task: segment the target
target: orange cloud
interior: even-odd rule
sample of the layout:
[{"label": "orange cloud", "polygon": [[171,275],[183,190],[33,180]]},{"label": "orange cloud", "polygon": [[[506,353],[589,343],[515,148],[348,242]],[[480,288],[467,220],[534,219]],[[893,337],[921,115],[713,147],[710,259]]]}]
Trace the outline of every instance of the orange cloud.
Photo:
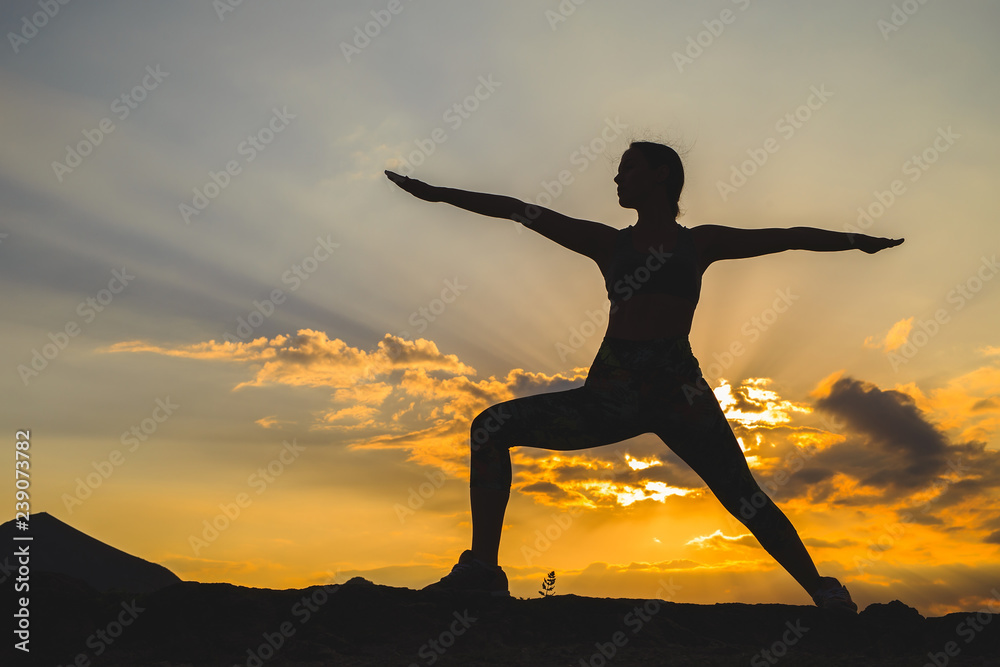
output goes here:
[{"label": "orange cloud", "polygon": [[266,429],[273,428],[283,424],[294,423],[287,420],[279,420],[275,414],[258,419],[254,423]]},{"label": "orange cloud", "polygon": [[898,390],[910,395],[919,407],[929,415],[941,428],[954,434],[957,439],[968,441],[978,440],[1000,449],[1000,380],[1000,366],[988,365],[973,370],[949,381],[943,387],[935,388],[926,394],[914,383],[896,386]]},{"label": "orange cloud", "polygon": [[207,360],[250,361],[266,358],[274,355],[273,348],[281,346],[288,340],[288,336],[278,336],[270,342],[265,338],[239,343],[211,341],[172,348],[142,341],[125,341],[114,344],[99,351],[107,353],[129,352],[134,353],[146,352],[168,356]]},{"label": "orange cloud", "polygon": [[810,392],[809,397],[816,399],[820,399],[829,396],[833,387],[836,383],[845,374],[842,369],[831,374],[820,381],[814,389]]},{"label": "orange cloud", "polygon": [[753,535],[748,533],[735,536],[724,535],[720,529],[710,535],[700,536],[689,540],[685,545],[694,546],[700,549],[717,549],[727,551],[731,550],[736,547],[761,548],[759,543]]},{"label": "orange cloud", "polygon": [[[768,378],[752,378],[737,384],[724,383],[715,390],[761,486],[791,509],[855,506],[891,508],[898,502],[922,502],[923,481],[932,473],[945,474],[946,457],[958,454],[908,402],[968,435],[996,431],[997,407],[991,399],[1000,393],[1000,370],[988,365],[924,396],[916,386],[884,391],[836,373],[821,381],[812,394],[819,404],[839,405],[843,416],[870,419],[862,425],[807,426],[818,421],[811,407],[785,399],[772,389]],[[513,368],[504,377],[474,378],[476,371],[428,340],[409,341],[387,334],[372,351],[360,350],[318,331],[302,330],[295,335],[237,343],[207,343],[170,347],[134,341],[113,345],[108,352],[142,352],[245,364],[251,377],[235,388],[272,386],[330,388],[330,405],[314,415],[311,429],[324,432],[349,449],[392,449],[404,452],[408,460],[465,480],[468,475],[469,427],[474,416],[491,405],[522,395],[578,386],[587,375],[585,367],[552,376]],[[559,452],[514,447],[514,489],[539,503],[559,507],[614,508],[650,501],[661,503],[715,501],[702,481],[663,445],[662,454],[634,456],[627,451]],[[905,457],[916,443],[879,426],[889,415],[928,443]],[[955,479],[950,495],[965,493],[974,500],[990,483],[988,477],[974,483]],[[266,429],[281,423],[281,415],[270,415],[255,422]],[[962,452],[991,471],[987,453]],[[964,504],[964,496],[940,505],[940,509]]]},{"label": "orange cloud", "polygon": [[810,408],[780,398],[777,393],[766,388],[772,381],[767,378],[747,378],[735,389],[724,380],[720,380],[720,386],[714,390],[715,395],[730,421],[736,421],[746,426],[771,426],[789,423],[791,419],[790,413],[795,412],[807,413],[812,412]]},{"label": "orange cloud", "polygon": [[372,407],[363,405],[356,405],[349,407],[325,413],[322,420],[325,424],[333,424],[338,422],[347,421],[361,422],[361,425],[368,425],[373,423],[371,418],[378,414],[378,410]]},{"label": "orange cloud", "polygon": [[198,558],[179,555],[171,555],[158,562],[179,575],[181,579],[188,581],[213,582],[225,582],[229,583],[249,580],[263,572],[280,572],[284,569],[282,565],[266,559],[258,559],[235,561]]},{"label": "orange cloud", "polygon": [[300,330],[295,337],[276,337],[268,355],[253,380],[240,384],[236,388],[274,384],[319,387],[350,387],[360,381],[367,382],[397,369],[406,370],[420,369],[458,374],[475,374],[475,370],[459,361],[456,355],[443,355],[433,342],[425,339],[410,341],[387,334],[372,353],[350,347],[339,339],[329,339],[325,333],[311,330]]},{"label": "orange cloud", "polygon": [[369,384],[363,384],[350,387],[338,388],[333,395],[333,400],[337,402],[347,402],[356,404],[373,405],[379,405],[391,394],[393,387],[391,384],[383,382],[374,382]]},{"label": "orange cloud", "polygon": [[887,353],[892,352],[901,347],[907,340],[912,329],[915,317],[911,317],[895,323],[880,341],[872,337],[865,338],[864,346],[873,349],[884,349]]},{"label": "orange cloud", "polygon": [[[210,361],[242,362],[251,368],[253,378],[235,385],[234,390],[273,385],[332,388],[331,407],[317,415],[311,429],[328,431],[350,448],[398,449],[407,452],[409,461],[438,468],[459,477],[467,477],[469,425],[478,412],[523,392],[533,393],[583,381],[587,369],[576,369],[567,374],[548,375],[514,369],[503,378],[473,379],[475,369],[461,362],[455,354],[443,354],[434,342],[425,339],[407,340],[388,333],[371,352],[349,346],[343,340],[330,338],[323,332],[305,329],[292,336],[281,335],[242,343],[210,342],[171,347],[138,341],[120,342],[104,351],[118,353],[150,353]],[[276,415],[256,420],[267,429],[281,422]]]},{"label": "orange cloud", "polygon": [[368,380],[396,369],[418,369],[442,371],[454,374],[475,374],[475,370],[459,361],[456,355],[443,355],[432,341],[421,339],[410,341],[388,334],[379,342],[376,351],[368,352],[351,347],[339,339],[331,339],[323,332],[303,328],[294,336],[279,335],[270,340],[263,338],[237,343],[211,341],[172,348],[139,341],[120,342],[102,351],[110,353],[127,352],[146,352],[193,359],[256,362],[260,364],[253,380],[239,384],[235,389],[270,384],[283,384],[293,386],[308,386],[351,387],[359,380]]}]

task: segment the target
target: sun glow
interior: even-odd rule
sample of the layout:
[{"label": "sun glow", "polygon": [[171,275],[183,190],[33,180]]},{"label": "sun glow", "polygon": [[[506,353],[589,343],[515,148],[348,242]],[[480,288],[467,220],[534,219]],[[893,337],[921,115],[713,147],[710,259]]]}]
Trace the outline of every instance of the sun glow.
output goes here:
[{"label": "sun glow", "polygon": [[630,454],[626,454],[625,459],[630,468],[634,470],[643,470],[653,466],[663,465],[662,462],[654,458],[645,460],[633,458]]},{"label": "sun glow", "polygon": [[662,482],[650,481],[644,483],[642,487],[625,484],[608,484],[608,491],[615,496],[618,503],[622,506],[628,506],[638,501],[645,500],[654,500],[662,503],[670,496],[687,496],[692,490],[669,486]]},{"label": "sun glow", "polygon": [[720,379],[720,386],[714,390],[715,395],[729,420],[737,421],[746,426],[774,426],[789,423],[791,419],[790,412],[812,413],[810,408],[781,399],[777,393],[765,388],[772,381],[767,378],[749,378],[735,393],[733,388],[725,379]]}]

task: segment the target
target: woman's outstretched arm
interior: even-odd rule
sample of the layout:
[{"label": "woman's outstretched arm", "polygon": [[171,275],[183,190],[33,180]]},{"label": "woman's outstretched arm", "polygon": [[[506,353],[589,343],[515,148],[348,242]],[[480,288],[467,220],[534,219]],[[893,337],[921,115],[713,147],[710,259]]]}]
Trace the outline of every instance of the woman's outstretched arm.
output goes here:
[{"label": "woman's outstretched arm", "polygon": [[387,170],[385,173],[389,179],[401,188],[417,198],[432,202],[443,202],[479,214],[491,217],[516,219],[516,216],[525,216],[526,204],[515,198],[506,196],[468,191],[431,185]]},{"label": "woman's outstretched arm", "polygon": [[603,224],[569,217],[546,208],[527,203],[513,197],[435,186],[386,170],[385,174],[394,183],[417,198],[432,202],[443,202],[481,215],[514,220],[569,249],[589,257],[600,263],[607,252],[612,246],[615,229]]},{"label": "woman's outstretched arm", "polygon": [[706,265],[712,261],[753,257],[795,249],[818,251],[837,251],[857,249],[870,254],[901,244],[905,239],[891,239],[846,232],[840,232],[808,227],[752,229],[744,229],[713,225],[703,225],[694,229]]}]

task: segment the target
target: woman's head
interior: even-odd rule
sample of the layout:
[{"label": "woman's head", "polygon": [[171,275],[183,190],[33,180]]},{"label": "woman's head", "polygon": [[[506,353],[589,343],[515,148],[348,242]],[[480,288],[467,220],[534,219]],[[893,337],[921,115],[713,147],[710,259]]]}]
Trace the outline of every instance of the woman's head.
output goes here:
[{"label": "woman's head", "polygon": [[674,149],[664,144],[645,141],[633,141],[622,157],[618,175],[614,181],[619,184],[620,201],[627,208],[633,208],[637,197],[642,197],[642,191],[648,188],[661,190],[671,205],[675,219],[679,211],[679,197],[684,184],[684,172],[680,157]]}]

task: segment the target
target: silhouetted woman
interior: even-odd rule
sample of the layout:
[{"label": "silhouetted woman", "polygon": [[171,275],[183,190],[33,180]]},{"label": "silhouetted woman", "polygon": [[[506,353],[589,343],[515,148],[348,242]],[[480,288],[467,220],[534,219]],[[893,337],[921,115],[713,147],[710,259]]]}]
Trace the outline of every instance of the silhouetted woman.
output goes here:
[{"label": "silhouetted woman", "polygon": [[[673,148],[657,143],[633,142],[620,161],[616,182],[620,206],[638,211],[637,223],[621,230],[600,223],[574,218],[509,197],[434,186],[387,171],[386,175],[404,190],[423,200],[444,202],[486,216],[513,219],[561,245],[592,259],[603,273],[611,305],[607,331],[582,388],[512,399],[481,413],[472,422],[470,493],[473,527],[472,544],[447,576],[427,589],[483,590],[509,596],[507,577],[497,563],[501,529],[512,480],[509,446],[525,446],[567,451],[612,444],[649,432],[656,434],[700,476],[725,507],[742,523],[822,608],[857,612],[848,592],[835,578],[821,577],[790,521],[754,481],[742,450],[714,394],[706,384],[688,339],[705,269],[716,261],[759,256],[788,250],[837,251],[857,248],[871,254],[904,241],[804,227],[749,229],[704,225],[688,229],[675,222],[684,178],[681,160]],[[747,517],[740,507],[760,508]],[[502,421],[489,415],[505,415]]]}]

